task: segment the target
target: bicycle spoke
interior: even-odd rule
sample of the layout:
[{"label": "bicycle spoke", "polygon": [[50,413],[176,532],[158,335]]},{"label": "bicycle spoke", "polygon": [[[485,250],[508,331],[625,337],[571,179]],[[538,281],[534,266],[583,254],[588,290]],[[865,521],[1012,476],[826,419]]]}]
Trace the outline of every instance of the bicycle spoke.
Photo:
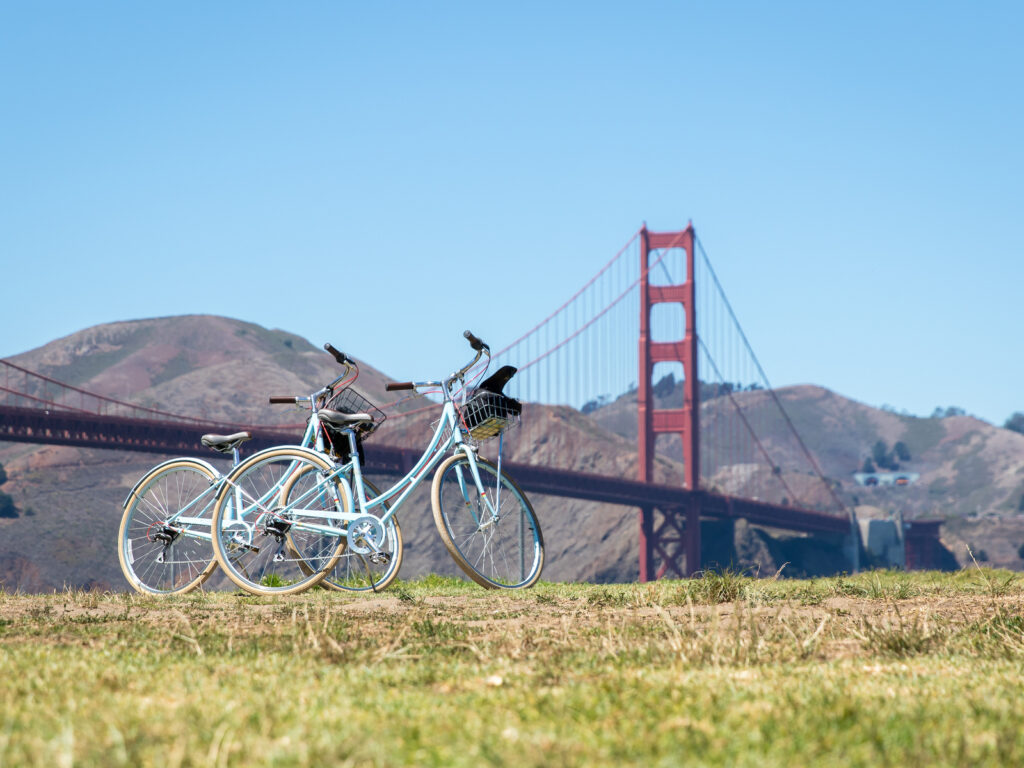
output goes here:
[{"label": "bicycle spoke", "polygon": [[215,548],[218,559],[233,582],[255,594],[287,594],[303,590],[319,582],[337,558],[343,541],[340,523],[346,510],[341,506],[338,479],[327,479],[331,465],[317,454],[299,449],[279,448],[256,454],[237,467],[228,478],[229,487],[218,501],[215,517]]},{"label": "bicycle spoke", "polygon": [[477,489],[469,457],[460,454],[448,460],[439,467],[432,488],[432,503],[436,525],[451,555],[469,576],[482,585],[490,587],[519,588],[531,585],[539,576],[543,563],[543,543],[536,518],[525,496],[510,479],[490,462],[480,458],[473,458],[483,489]]},{"label": "bicycle spoke", "polygon": [[172,522],[187,510],[190,518],[200,521],[213,512],[210,505],[203,506],[200,501],[215,482],[217,476],[206,464],[190,459],[179,459],[160,465],[144,477],[133,492],[126,507],[119,533],[119,558],[123,572],[131,585],[141,592],[165,594],[187,591],[199,585],[213,568],[213,554],[209,539],[191,533],[192,527],[201,524],[176,525]]}]

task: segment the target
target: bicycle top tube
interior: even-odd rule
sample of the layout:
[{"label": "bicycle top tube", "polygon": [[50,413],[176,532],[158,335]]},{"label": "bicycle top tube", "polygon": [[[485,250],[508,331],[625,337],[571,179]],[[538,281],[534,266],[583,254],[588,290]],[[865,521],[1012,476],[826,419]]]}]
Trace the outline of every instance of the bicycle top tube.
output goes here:
[{"label": "bicycle top tube", "polygon": [[324,453],[323,437],[318,427],[320,426],[317,414],[334,392],[335,388],[347,379],[354,371],[355,375],[348,383],[354,382],[358,376],[359,372],[357,363],[346,355],[335,348],[329,343],[325,343],[324,349],[332,355],[338,363],[344,367],[344,371],[340,375],[320,389],[310,394],[302,396],[289,395],[285,396],[270,396],[268,401],[272,404],[291,404],[310,409],[310,414],[299,445],[306,448],[313,448],[319,452]]},{"label": "bicycle top tube", "polygon": [[453,399],[456,383],[464,383],[466,375],[486,354],[489,366],[490,358],[490,348],[467,330],[465,334],[475,352],[474,359],[441,381],[415,381],[386,384],[387,391],[414,390],[430,387],[440,387],[444,400],[441,416],[427,447],[408,473],[377,497],[364,500],[361,485],[362,469],[356,457],[345,466],[337,468],[336,472],[346,471],[351,467],[355,476],[356,494],[356,505],[364,512],[378,507],[398,495],[387,511],[380,519],[384,522],[391,518],[413,491],[436,466],[449,449],[463,450],[471,457],[473,449],[465,448]]},{"label": "bicycle top tube", "polygon": [[[363,512],[376,508],[398,495],[387,512],[378,519],[386,523],[451,447],[457,449],[464,445],[453,399],[457,382],[464,383],[466,375],[486,354],[489,366],[490,352],[488,346],[467,331],[465,335],[476,353],[470,362],[441,381],[423,381],[386,384],[386,391],[413,390],[428,387],[441,387],[444,400],[441,417],[427,447],[409,472],[385,491],[372,499],[365,499],[362,484],[362,468],[355,454],[346,463],[340,463],[323,450],[322,436],[316,431],[318,410],[325,401],[324,397],[356,367],[348,358],[325,345],[338,361],[346,366],[345,373],[319,391],[303,398],[291,396],[270,398],[273,403],[308,403],[312,412],[303,439],[303,447],[309,447],[315,441],[315,451],[329,460],[335,466],[329,477],[339,477],[351,471],[353,476],[355,506]],[[464,449],[468,454],[474,449]]]},{"label": "bicycle top tube", "polygon": [[[377,496],[366,500],[356,499],[357,506],[364,512],[377,508],[394,498],[388,510],[380,518],[384,523],[392,516],[418,486],[443,459],[450,448],[457,450],[464,445],[455,414],[454,406],[449,400],[443,407],[442,415],[427,447],[407,474]],[[361,480],[362,469],[354,459],[346,465],[338,468],[335,472],[344,472],[351,468]]]}]

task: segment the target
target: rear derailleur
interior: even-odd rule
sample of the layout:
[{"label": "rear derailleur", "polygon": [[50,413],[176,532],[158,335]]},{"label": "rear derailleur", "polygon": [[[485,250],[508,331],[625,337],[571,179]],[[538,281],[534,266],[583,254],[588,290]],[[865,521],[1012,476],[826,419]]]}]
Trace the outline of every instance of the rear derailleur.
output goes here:
[{"label": "rear derailleur", "polygon": [[292,525],[292,522],[280,517],[273,517],[265,526],[264,531],[265,535],[272,536],[277,542],[283,542]]},{"label": "rear derailleur", "polygon": [[157,556],[156,562],[160,563],[164,563],[164,555],[176,539],[181,535],[181,531],[164,525],[151,537],[153,541],[162,545],[162,549]]}]

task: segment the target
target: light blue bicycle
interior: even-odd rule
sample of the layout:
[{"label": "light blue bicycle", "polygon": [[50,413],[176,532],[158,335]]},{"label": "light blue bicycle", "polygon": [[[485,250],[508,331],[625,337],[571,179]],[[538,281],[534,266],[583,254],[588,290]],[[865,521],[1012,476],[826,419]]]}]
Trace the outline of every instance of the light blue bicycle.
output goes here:
[{"label": "light blue bicycle", "polygon": [[[344,552],[369,564],[388,562],[394,514],[433,470],[431,501],[435,526],[452,557],[473,580],[488,588],[525,588],[537,582],[543,566],[544,548],[539,522],[525,494],[501,467],[502,433],[519,418],[520,404],[500,392],[516,369],[506,366],[477,387],[472,397],[455,402],[454,395],[465,390],[467,372],[490,353],[488,346],[468,331],[465,335],[476,353],[472,361],[443,380],[387,384],[388,391],[440,388],[443,398],[441,415],[427,448],[411,470],[389,489],[379,494],[364,480],[359,452],[359,432],[373,427],[375,416],[369,409],[317,408],[314,415],[327,433],[346,440],[349,450],[344,463],[321,450],[300,446],[271,448],[247,458],[230,473],[220,491],[213,514],[214,553],[223,570],[235,584],[255,594],[288,594],[311,586],[330,576]],[[498,459],[494,463],[480,456],[477,441],[498,437]],[[267,579],[266,561],[277,563],[277,579]]]},{"label": "light blue bicycle", "polygon": [[[118,534],[118,557],[125,578],[133,588],[142,593],[161,595],[186,593],[195,589],[205,582],[215,569],[210,528],[216,495],[224,476],[211,463],[198,458],[180,457],[157,464],[137,482],[124,501],[122,518]],[[251,437],[247,431],[228,435],[202,435],[202,443],[216,451],[233,456],[235,466],[239,463],[239,446]]]},{"label": "light blue bicycle", "polygon": [[[211,529],[215,503],[227,478],[207,461],[184,456],[157,465],[139,480],[127,496],[118,537],[118,558],[127,581],[138,591],[151,594],[181,594],[202,586],[216,571]],[[397,519],[393,517],[387,526],[381,553],[373,563],[352,553],[342,552],[322,584],[326,587],[349,591],[383,590],[397,574],[402,558],[402,541]],[[335,446],[325,435],[316,410],[326,402],[341,408],[362,398],[347,385],[359,375],[356,363],[327,343],[324,348],[344,367],[343,373],[319,391],[304,398],[271,398],[271,402],[308,403],[312,410],[300,443],[334,456],[336,460],[347,461],[347,450],[335,453]],[[251,578],[273,584],[292,581],[291,552],[317,544],[318,540],[304,543],[298,531],[289,537],[285,553],[275,552],[266,564],[258,562],[249,549],[234,553]],[[203,435],[202,444],[222,453],[233,455],[235,468],[240,464],[239,446],[252,436],[247,431],[228,435]],[[270,484],[265,491],[269,496],[284,489],[288,478],[284,476],[276,489]],[[366,482],[366,492],[376,494],[376,489]]]}]

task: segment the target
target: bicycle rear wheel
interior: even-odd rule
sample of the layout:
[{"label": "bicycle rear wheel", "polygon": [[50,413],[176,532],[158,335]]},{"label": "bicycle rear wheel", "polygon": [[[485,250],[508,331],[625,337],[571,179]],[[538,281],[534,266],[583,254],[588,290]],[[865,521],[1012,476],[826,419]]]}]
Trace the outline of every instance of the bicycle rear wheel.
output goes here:
[{"label": "bicycle rear wheel", "polygon": [[269,449],[253,455],[231,472],[219,496],[213,517],[213,549],[218,562],[229,578],[242,589],[257,595],[293,594],[318,584],[335,565],[344,545],[344,515],[349,509],[351,495],[343,478],[326,479],[334,468],[330,462],[315,452],[294,447]]},{"label": "bicycle rear wheel", "polygon": [[[348,592],[381,591],[389,586],[398,575],[403,555],[403,543],[397,517],[392,516],[384,526],[384,539],[380,553],[362,554],[355,552],[347,546],[347,537],[343,537],[343,549],[336,564],[325,577],[319,586],[328,589]],[[301,473],[293,473],[282,489],[282,498],[287,501],[297,480],[301,477]],[[363,483],[368,500],[380,495],[380,491],[371,483],[364,478]],[[303,563],[299,566],[307,573],[312,573],[315,569],[312,565]],[[386,510],[389,506],[384,502],[381,509]],[[311,465],[306,471],[312,470]]]},{"label": "bicycle rear wheel", "polygon": [[529,587],[537,581],[543,568],[544,548],[539,522],[526,496],[512,479],[489,461],[478,457],[474,459],[481,485],[477,486],[469,459],[465,454],[457,454],[441,464],[434,475],[431,498],[434,521],[440,535],[451,556],[472,580],[485,587],[512,589]]},{"label": "bicycle rear wheel", "polygon": [[212,513],[216,497],[218,474],[209,465],[198,460],[182,458],[162,463],[143,476],[126,500],[118,535],[118,554],[120,566],[129,584],[139,592],[159,595],[180,594],[195,590],[216,568],[211,539]]},{"label": "bicycle rear wheel", "polygon": [[[397,516],[392,516],[384,525],[385,538],[380,553],[359,554],[347,547],[341,554],[336,564],[319,586],[329,589],[348,592],[375,592],[385,590],[398,575],[401,566],[404,550],[401,531]],[[364,478],[363,483],[367,498],[370,499],[380,495],[379,489]],[[389,505],[385,501],[378,510],[382,514],[388,509]]]}]

